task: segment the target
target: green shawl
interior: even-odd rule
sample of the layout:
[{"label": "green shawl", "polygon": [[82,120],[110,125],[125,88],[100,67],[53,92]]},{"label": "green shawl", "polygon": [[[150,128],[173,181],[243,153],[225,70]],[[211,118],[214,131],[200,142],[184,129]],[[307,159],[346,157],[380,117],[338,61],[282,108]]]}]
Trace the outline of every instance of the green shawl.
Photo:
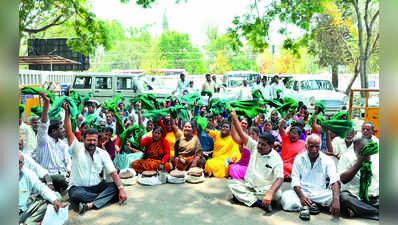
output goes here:
[{"label": "green shawl", "polygon": [[21,89],[21,93],[25,94],[38,95],[42,91],[46,93],[48,98],[50,99],[50,103],[52,104],[54,102],[55,98],[56,97],[54,93],[52,93],[48,90],[42,88],[36,87],[24,87]]},{"label": "green shawl", "polygon": [[55,99],[48,112],[49,119],[52,120],[56,119],[60,119],[60,113],[62,109],[62,105],[65,100],[69,107],[71,123],[72,127],[72,131],[75,132],[77,123],[77,117],[79,114],[78,109],[73,99],[67,96],[62,96],[62,97]]},{"label": "green shawl", "polygon": [[[360,186],[359,195],[360,199],[369,202],[368,190],[372,180],[372,166],[371,168],[372,162],[370,161],[367,161],[363,162],[361,167],[360,170]],[[375,154],[379,152],[379,148],[377,143],[375,142],[370,142],[364,146],[361,150],[360,154],[365,156],[369,156]]]},{"label": "green shawl", "polygon": [[208,124],[208,121],[206,117],[196,116],[193,121],[197,124],[197,127],[199,131],[204,131],[206,128]]},{"label": "green shawl", "polygon": [[[144,127],[141,127],[135,124],[131,126],[123,131],[119,136],[120,140],[120,145],[122,149],[126,143],[126,141],[129,141],[135,149],[140,147],[140,140],[141,136],[145,133],[145,131]],[[134,141],[131,141],[128,137],[133,133]]]},{"label": "green shawl", "polygon": [[120,128],[121,128],[121,132],[125,131],[124,130],[124,126],[123,122],[118,113],[116,107],[121,97],[121,95],[117,95],[114,99],[111,99],[106,102],[104,106],[104,108],[108,110],[113,112],[117,120],[117,122]]},{"label": "green shawl", "polygon": [[333,120],[341,120],[343,116],[347,115],[346,116],[348,120],[349,116],[349,115],[348,111],[341,111],[333,115],[330,119]]},{"label": "green shawl", "polygon": [[323,126],[338,136],[344,139],[348,133],[352,131],[353,125],[353,121],[349,120],[337,120],[329,119],[331,120],[322,121],[321,124]]},{"label": "green shawl", "polygon": [[32,116],[36,116],[41,117],[43,109],[39,106],[32,106],[30,110],[30,115]]},{"label": "green shawl", "polygon": [[263,113],[267,112],[267,110],[263,108],[259,107],[259,105],[263,105],[263,102],[258,100],[242,100],[240,101],[236,101],[229,104],[227,104],[227,112],[230,113],[231,111],[231,107],[233,107],[237,115],[243,116],[247,116],[252,119],[252,118],[256,117],[259,113]]}]

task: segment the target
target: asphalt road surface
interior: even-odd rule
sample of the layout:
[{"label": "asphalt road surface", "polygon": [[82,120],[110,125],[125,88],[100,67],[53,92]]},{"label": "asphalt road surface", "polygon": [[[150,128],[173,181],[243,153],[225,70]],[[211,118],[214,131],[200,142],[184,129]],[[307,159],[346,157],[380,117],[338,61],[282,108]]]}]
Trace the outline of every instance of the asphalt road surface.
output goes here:
[{"label": "asphalt road surface", "polygon": [[[348,224],[352,225],[361,224],[378,224],[378,221],[356,218],[352,219],[339,217],[334,217],[325,212],[312,216],[310,221],[303,221],[298,218],[298,213],[294,212],[284,212],[281,208],[275,207],[271,213],[267,213],[262,209],[255,207],[249,207],[231,202],[231,195],[227,186],[229,179],[207,178],[205,182],[200,184],[166,184],[149,187],[138,184],[130,186],[124,186],[128,197],[127,204],[123,205],[116,204],[110,204],[99,210],[91,210],[82,215],[77,214],[74,210],[69,210],[69,224],[90,225],[121,224],[137,224],[141,225],[146,224],[157,224],[161,225],[176,224],[192,225],[205,224],[224,224],[233,225],[264,224],[276,224],[280,225],[297,224],[315,224],[319,225],[328,224]],[[290,183],[285,183],[282,187],[283,190],[290,188]]]}]

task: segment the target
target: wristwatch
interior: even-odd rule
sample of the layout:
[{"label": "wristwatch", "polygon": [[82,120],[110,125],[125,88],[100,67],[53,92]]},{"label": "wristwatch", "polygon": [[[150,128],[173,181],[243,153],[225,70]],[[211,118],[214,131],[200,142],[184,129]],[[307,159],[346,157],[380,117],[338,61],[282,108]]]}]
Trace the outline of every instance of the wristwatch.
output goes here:
[{"label": "wristwatch", "polygon": [[118,186],[118,188],[119,190],[124,189],[124,186],[122,184]]}]

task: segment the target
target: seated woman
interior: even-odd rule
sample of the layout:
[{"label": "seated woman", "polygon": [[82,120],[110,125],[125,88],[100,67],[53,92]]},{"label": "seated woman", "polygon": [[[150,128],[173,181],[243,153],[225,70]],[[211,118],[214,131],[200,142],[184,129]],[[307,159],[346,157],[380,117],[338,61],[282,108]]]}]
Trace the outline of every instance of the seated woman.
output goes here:
[{"label": "seated woman", "polygon": [[221,127],[221,132],[216,130],[210,130],[206,129],[206,132],[208,132],[208,135],[214,139],[214,151],[211,159],[207,160],[204,171],[206,173],[210,176],[214,175],[216,177],[223,178],[228,176],[228,168],[230,163],[234,163],[239,161],[241,157],[241,153],[240,153],[238,144],[234,142],[230,134],[231,130],[231,125],[227,121],[223,121]]},{"label": "seated woman", "polygon": [[98,147],[108,152],[112,161],[115,159],[116,147],[115,142],[113,139],[112,141],[113,129],[112,127],[105,127],[101,133],[101,134],[98,139]]},{"label": "seated woman", "polygon": [[293,112],[289,111],[279,125],[279,129],[282,140],[282,149],[280,155],[283,161],[284,178],[290,179],[291,177],[293,164],[295,159],[297,155],[306,150],[304,141],[299,139],[301,135],[301,129],[296,126],[290,127],[288,132],[284,129],[286,122]]},{"label": "seated woman", "polygon": [[179,138],[176,142],[174,147],[175,151],[175,156],[171,160],[175,168],[179,170],[187,170],[194,167],[198,167],[203,168],[206,162],[202,154],[203,151],[199,140],[197,136],[193,134],[194,132],[194,127],[192,122],[188,121],[184,123],[183,132],[183,136]]},{"label": "seated woman", "polygon": [[168,142],[163,137],[163,129],[160,127],[156,127],[153,131],[152,137],[148,137],[141,139],[140,144],[140,148],[145,147],[143,159],[134,161],[131,166],[137,173],[141,173],[144,171],[149,171],[164,170],[168,172],[170,170],[171,166],[168,161],[170,158],[170,147]]},{"label": "seated woman", "polygon": [[[234,126],[232,126],[231,135],[234,141],[239,144],[241,151],[241,158],[238,162],[231,165],[229,169],[229,175],[233,178],[231,179],[244,180],[246,172],[250,159],[250,152],[248,149],[244,148],[243,143]],[[250,127],[248,130],[248,136],[252,137],[254,140],[258,141],[258,136],[259,138],[260,131],[258,127]]]}]

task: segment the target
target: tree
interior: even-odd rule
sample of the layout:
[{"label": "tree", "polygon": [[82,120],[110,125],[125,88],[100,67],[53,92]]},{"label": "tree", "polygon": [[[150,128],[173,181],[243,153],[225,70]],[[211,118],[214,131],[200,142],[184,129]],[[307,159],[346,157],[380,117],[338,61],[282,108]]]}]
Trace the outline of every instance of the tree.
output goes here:
[{"label": "tree", "polygon": [[227,71],[230,71],[231,69],[230,65],[228,64],[228,60],[227,56],[225,56],[223,51],[221,50],[222,51],[218,51],[214,61],[215,62],[210,65],[210,70],[212,73],[219,74],[223,74]]},{"label": "tree", "polygon": [[197,73],[197,71],[204,71],[204,58],[202,54],[199,49],[194,47],[190,41],[188,34],[180,33],[173,31],[166,31],[161,34],[159,44],[158,42],[158,47],[160,54],[161,59],[167,61],[167,66],[172,68],[179,69],[185,69],[193,73]]},{"label": "tree", "polygon": [[[283,47],[290,50],[295,54],[298,54],[301,47],[307,46],[311,37],[311,25],[313,20],[313,16],[321,14],[325,12],[325,6],[330,2],[325,0],[287,0],[273,1],[272,4],[260,5],[261,0],[255,0],[251,5],[250,12],[245,14],[241,17],[235,17],[232,22],[233,26],[228,29],[228,36],[233,42],[234,46],[234,50],[238,50],[242,45],[242,38],[257,49],[263,50],[267,47],[269,42],[268,33],[271,22],[278,20],[283,23],[295,25],[302,30],[304,34],[299,38],[292,38],[284,27],[278,31],[287,37],[284,42]],[[355,38],[357,39],[356,44],[359,50],[359,54],[349,51],[355,59],[351,63],[355,66],[353,80],[357,77],[357,70],[361,75],[361,84],[362,88],[367,88],[367,65],[370,55],[374,52],[378,45],[379,36],[375,27],[377,27],[379,11],[378,0],[335,0],[334,2],[340,7],[344,8],[345,17],[350,18],[352,22],[356,24],[358,33]],[[349,48],[348,42],[346,48]]]},{"label": "tree", "polygon": [[350,32],[342,25],[333,25],[333,18],[327,14],[323,14],[315,17],[316,25],[314,29],[312,30],[310,46],[309,49],[311,53],[318,56],[318,62],[320,66],[331,66],[332,70],[332,83],[335,88],[339,87],[338,86],[338,65],[345,65],[349,63],[351,58],[344,45],[344,41],[345,41],[351,37]]},{"label": "tree", "polygon": [[[59,26],[66,26],[72,30],[68,35],[68,37],[78,37],[78,39],[74,39],[67,42],[67,43],[74,51],[81,52],[86,55],[93,53],[96,48],[100,46],[104,47],[106,49],[110,49],[111,45],[110,40],[110,32],[105,25],[104,21],[98,19],[91,9],[90,1],[84,0],[19,0],[19,44],[18,49],[20,49],[21,41],[27,38],[44,37],[40,35],[49,30]],[[144,8],[148,8],[156,0],[136,0],[136,4]],[[120,2],[125,3],[129,2],[129,0],[120,0]]]}]

